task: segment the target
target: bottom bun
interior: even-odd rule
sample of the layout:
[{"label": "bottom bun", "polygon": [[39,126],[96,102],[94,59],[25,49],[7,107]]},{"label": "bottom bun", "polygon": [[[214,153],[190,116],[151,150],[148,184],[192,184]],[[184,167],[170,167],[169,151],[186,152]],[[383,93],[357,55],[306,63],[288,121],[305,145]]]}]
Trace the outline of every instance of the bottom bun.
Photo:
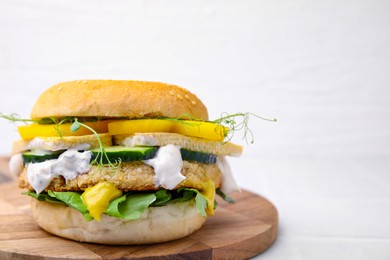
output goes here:
[{"label": "bottom bun", "polygon": [[200,228],[206,220],[206,217],[202,217],[198,212],[193,201],[171,204],[165,206],[149,208],[141,215],[140,219],[128,221],[102,214],[100,222],[94,220],[87,222],[81,213],[72,208],[63,205],[44,202],[32,199],[32,215],[39,226],[48,232],[66,238],[78,241],[105,244],[127,245],[159,243],[173,240],[187,236]]}]

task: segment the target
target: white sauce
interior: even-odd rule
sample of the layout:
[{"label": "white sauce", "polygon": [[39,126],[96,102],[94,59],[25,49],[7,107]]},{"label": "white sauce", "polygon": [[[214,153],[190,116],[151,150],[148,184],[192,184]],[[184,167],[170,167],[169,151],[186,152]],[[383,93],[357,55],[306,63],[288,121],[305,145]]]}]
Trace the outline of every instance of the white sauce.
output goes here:
[{"label": "white sauce", "polygon": [[18,176],[23,170],[24,165],[23,162],[22,154],[18,153],[19,154],[15,154],[10,158],[9,165],[9,169],[12,175]]},{"label": "white sauce", "polygon": [[[34,189],[38,193],[42,192],[50,183],[55,178],[62,175],[66,180],[70,180],[88,171],[92,153],[89,151],[79,152],[73,148],[60,155],[59,159],[49,160],[39,163],[32,163],[28,165],[27,177],[30,184]],[[169,145],[160,147],[155,158],[144,161],[147,164],[153,167],[155,172],[154,183],[156,187],[160,186],[167,189],[173,189],[182,181],[187,178],[181,174],[181,168],[183,163],[180,151],[180,147],[170,144]],[[224,193],[229,194],[236,191],[241,191],[234,178],[230,167],[224,156],[217,156],[217,165],[222,173],[222,182],[221,189]],[[23,160],[21,154],[15,154],[11,159],[9,165],[12,174],[17,175],[23,170]],[[134,141],[129,139],[128,144]],[[152,140],[147,141],[152,142]]]},{"label": "white sauce", "polygon": [[30,184],[38,194],[42,192],[50,183],[55,177],[63,176],[66,180],[70,180],[88,171],[91,158],[92,154],[90,151],[79,152],[76,150],[68,150],[60,155],[58,159],[49,160],[39,163],[32,163],[28,165],[27,173],[27,177]]},{"label": "white sauce", "polygon": [[222,178],[221,191],[225,193],[225,194],[229,194],[236,191],[241,191],[234,178],[230,167],[224,156],[218,156],[217,159],[217,165],[222,173]]},{"label": "white sauce", "polygon": [[155,158],[144,161],[147,164],[153,167],[155,172],[154,181],[155,186],[158,187],[160,186],[170,190],[175,188],[178,184],[186,178],[180,173],[183,162],[181,156],[180,148],[174,145],[168,144],[170,145],[160,147]]}]

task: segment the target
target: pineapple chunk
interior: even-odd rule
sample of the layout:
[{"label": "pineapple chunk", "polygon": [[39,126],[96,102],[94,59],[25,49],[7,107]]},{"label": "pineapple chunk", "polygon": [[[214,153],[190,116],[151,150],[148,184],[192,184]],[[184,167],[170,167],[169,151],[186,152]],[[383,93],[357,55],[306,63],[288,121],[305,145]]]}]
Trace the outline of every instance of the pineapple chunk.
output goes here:
[{"label": "pineapple chunk", "polygon": [[206,210],[205,210],[208,215],[214,215],[214,207],[215,189],[215,185],[214,183],[210,178],[204,185],[200,192],[206,199],[208,203],[207,206]]},{"label": "pineapple chunk", "polygon": [[81,196],[84,203],[87,207],[92,217],[98,221],[100,221],[100,215],[106,211],[108,207],[110,202],[116,198],[120,197],[122,195],[122,191],[117,188],[114,184],[105,181],[99,183],[92,187],[87,188]]}]

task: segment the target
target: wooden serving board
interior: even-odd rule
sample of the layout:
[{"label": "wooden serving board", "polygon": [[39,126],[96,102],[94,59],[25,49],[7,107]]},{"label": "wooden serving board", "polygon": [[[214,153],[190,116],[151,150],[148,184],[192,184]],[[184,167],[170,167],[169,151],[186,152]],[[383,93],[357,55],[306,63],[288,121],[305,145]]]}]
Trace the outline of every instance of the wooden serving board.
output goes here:
[{"label": "wooden serving board", "polygon": [[278,226],[278,217],[276,209],[268,200],[256,194],[246,191],[234,194],[235,204],[229,204],[220,200],[215,215],[208,218],[203,227],[191,236],[174,241],[159,244],[136,246],[114,246],[75,242],[55,236],[42,230],[35,223],[30,212],[30,198],[21,194],[14,181],[0,184],[0,259],[141,259],[155,259],[159,257],[173,259],[245,259],[255,256],[270,247],[276,238]]}]

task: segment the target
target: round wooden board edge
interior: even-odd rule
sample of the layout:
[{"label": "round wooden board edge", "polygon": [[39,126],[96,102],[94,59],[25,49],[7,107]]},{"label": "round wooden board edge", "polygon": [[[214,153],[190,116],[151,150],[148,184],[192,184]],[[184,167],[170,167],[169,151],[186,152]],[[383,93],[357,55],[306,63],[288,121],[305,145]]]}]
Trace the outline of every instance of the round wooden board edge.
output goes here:
[{"label": "round wooden board edge", "polygon": [[[263,197],[255,193],[244,190],[240,193],[235,193],[232,197],[237,201],[236,205],[219,203],[219,207],[223,208],[228,210],[240,206],[240,201],[247,201],[248,198],[264,204],[267,209],[266,215],[255,221],[262,222],[269,225],[267,231],[250,238],[234,245],[229,244],[218,247],[209,247],[207,243],[203,246],[196,245],[196,241],[192,243],[195,251],[190,252],[184,250],[174,255],[176,257],[189,257],[193,253],[199,256],[215,259],[237,259],[238,254],[244,258],[248,258],[260,254],[272,246],[277,237],[278,225],[278,214],[275,206],[269,201]],[[66,243],[76,243],[92,253],[98,253],[102,247],[109,251],[121,248],[122,249],[127,246],[119,246],[101,245],[86,243],[81,243],[64,239],[48,234],[48,238],[52,237],[66,241]],[[32,257],[39,259],[60,259],[62,258],[34,255],[18,254],[18,252],[13,252],[5,251],[0,248],[0,259],[29,259]],[[121,253],[118,257],[106,255],[99,255],[102,259],[106,258],[113,259],[140,259],[148,256],[137,257],[130,255],[126,256]],[[253,214],[256,214],[257,208],[245,208],[237,214],[253,218]],[[126,247],[137,247],[144,250],[151,247],[160,247],[169,246],[170,243],[180,242],[180,240],[170,242],[154,245],[130,246]],[[14,182],[9,183],[0,184],[0,189],[10,190],[11,192],[14,188],[15,193],[19,192]],[[192,240],[197,233],[181,240]],[[152,259],[159,256],[150,255],[147,259]],[[251,249],[247,246],[249,239],[251,242]],[[162,257],[167,257],[170,255],[165,255]],[[20,238],[16,240],[22,240]],[[93,257],[91,259],[97,259]]]}]

